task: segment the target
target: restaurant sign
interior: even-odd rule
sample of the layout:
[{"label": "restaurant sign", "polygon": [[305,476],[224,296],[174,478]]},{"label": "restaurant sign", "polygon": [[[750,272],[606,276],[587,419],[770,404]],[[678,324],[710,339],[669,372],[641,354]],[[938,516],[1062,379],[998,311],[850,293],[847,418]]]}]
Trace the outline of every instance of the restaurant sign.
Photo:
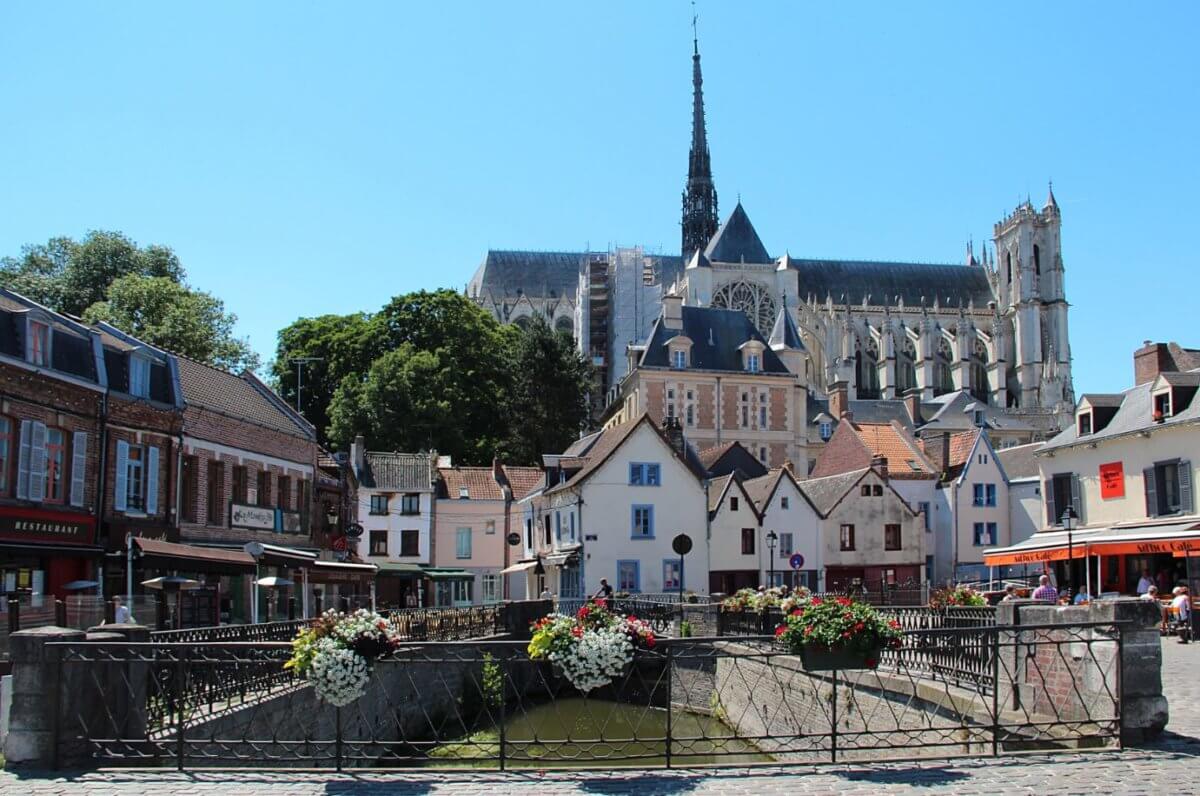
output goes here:
[{"label": "restaurant sign", "polygon": [[1119,461],[1099,465],[1099,476],[1102,499],[1122,498],[1125,494],[1123,463]]},{"label": "restaurant sign", "polygon": [[254,529],[275,530],[275,509],[237,504],[231,504],[231,525],[235,527]]},{"label": "restaurant sign", "polygon": [[95,519],[90,516],[66,512],[42,511],[12,507],[1,507],[0,512],[0,539],[23,542],[36,541],[70,544],[92,544],[94,537]]}]

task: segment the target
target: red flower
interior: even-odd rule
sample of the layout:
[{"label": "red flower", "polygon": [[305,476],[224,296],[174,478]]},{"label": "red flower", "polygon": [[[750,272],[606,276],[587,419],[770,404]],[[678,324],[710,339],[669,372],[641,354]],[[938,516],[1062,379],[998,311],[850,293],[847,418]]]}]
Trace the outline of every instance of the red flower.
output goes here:
[{"label": "red flower", "polygon": [[823,601],[819,598],[815,598],[814,596],[810,602],[811,605],[815,606],[823,604]]},{"label": "red flower", "polygon": [[805,635],[810,635],[813,631],[813,627],[811,626],[805,626],[804,631]]},{"label": "red flower", "polygon": [[893,619],[888,623],[891,628],[896,629],[900,629],[900,624],[897,620]]},{"label": "red flower", "polygon": [[583,633],[583,628],[578,626],[572,628],[572,634],[576,637],[582,637]]},{"label": "red flower", "polygon": [[654,636],[650,635],[646,640],[647,648],[652,648],[656,645],[656,640]]},{"label": "red flower", "polygon": [[836,600],[838,604],[843,606],[847,606],[851,605],[851,600],[845,597],[838,597]]},{"label": "red flower", "polygon": [[787,630],[787,627],[784,625],[779,625],[775,631],[775,635],[777,638],[782,636]]},{"label": "red flower", "polygon": [[864,626],[864,622],[859,622],[855,624],[854,628],[855,632],[859,632],[863,630]]},{"label": "red flower", "polygon": [[805,612],[801,609],[797,608],[791,612],[790,616],[795,617],[802,617]]},{"label": "red flower", "polygon": [[850,638],[851,634],[849,631],[845,631],[841,634],[843,638]]},{"label": "red flower", "polygon": [[864,662],[866,667],[869,669],[873,669],[877,667],[878,661],[873,658],[866,658]]}]

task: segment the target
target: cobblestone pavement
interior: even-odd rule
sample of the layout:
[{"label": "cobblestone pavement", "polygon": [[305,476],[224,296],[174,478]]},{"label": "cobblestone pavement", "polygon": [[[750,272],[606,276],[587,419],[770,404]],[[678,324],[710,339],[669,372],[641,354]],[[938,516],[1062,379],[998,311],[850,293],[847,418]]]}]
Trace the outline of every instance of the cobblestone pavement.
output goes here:
[{"label": "cobblestone pavement", "polygon": [[0,794],[138,794],[142,796],[184,796],[281,794],[399,794],[404,795],[533,793],[539,796],[558,794],[752,794],[763,796],[805,794],[1020,794],[1024,793],[1085,794],[1200,794],[1200,683],[1194,675],[1200,659],[1200,644],[1180,645],[1169,639],[1163,644],[1165,686],[1172,714],[1167,735],[1151,746],[1115,752],[1026,756],[953,761],[805,767],[706,770],[494,773],[489,772],[428,774],[398,773],[343,774],[291,772],[233,772],[103,771],[63,777],[50,777],[0,772]]}]

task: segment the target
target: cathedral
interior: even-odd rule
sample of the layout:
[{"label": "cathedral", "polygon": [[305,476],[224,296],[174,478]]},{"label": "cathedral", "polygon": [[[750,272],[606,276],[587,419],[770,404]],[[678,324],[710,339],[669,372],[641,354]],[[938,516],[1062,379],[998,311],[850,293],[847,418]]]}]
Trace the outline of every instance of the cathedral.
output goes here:
[{"label": "cathedral", "polygon": [[645,343],[668,295],[682,298],[684,305],[741,310],[766,338],[782,309],[793,319],[807,353],[802,377],[813,395],[824,395],[832,384],[846,382],[852,400],[899,399],[911,393],[926,401],[950,392],[968,392],[975,400],[1052,433],[1070,419],[1074,404],[1060,235],[1061,213],[1051,188],[1040,210],[1028,199],[994,226],[992,248],[984,245],[978,255],[969,243],[962,264],[936,264],[812,259],[769,253],[740,201],[721,223],[706,131],[700,53],[693,39],[692,133],[682,211],[680,256],[663,255],[632,248],[587,252],[489,251],[467,287],[467,294],[503,322],[522,324],[539,315],[558,330],[570,332],[598,370],[598,406],[615,398],[629,367],[629,349]]}]

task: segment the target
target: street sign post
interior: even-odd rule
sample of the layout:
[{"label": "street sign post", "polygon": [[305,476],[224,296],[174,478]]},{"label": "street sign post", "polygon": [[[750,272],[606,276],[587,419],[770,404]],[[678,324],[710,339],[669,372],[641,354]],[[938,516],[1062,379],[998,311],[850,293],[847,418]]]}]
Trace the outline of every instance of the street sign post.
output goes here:
[{"label": "street sign post", "polygon": [[680,603],[682,604],[684,600],[684,556],[691,551],[693,544],[691,538],[686,534],[681,533],[674,537],[672,543],[672,548],[680,557],[680,574],[679,583]]}]

